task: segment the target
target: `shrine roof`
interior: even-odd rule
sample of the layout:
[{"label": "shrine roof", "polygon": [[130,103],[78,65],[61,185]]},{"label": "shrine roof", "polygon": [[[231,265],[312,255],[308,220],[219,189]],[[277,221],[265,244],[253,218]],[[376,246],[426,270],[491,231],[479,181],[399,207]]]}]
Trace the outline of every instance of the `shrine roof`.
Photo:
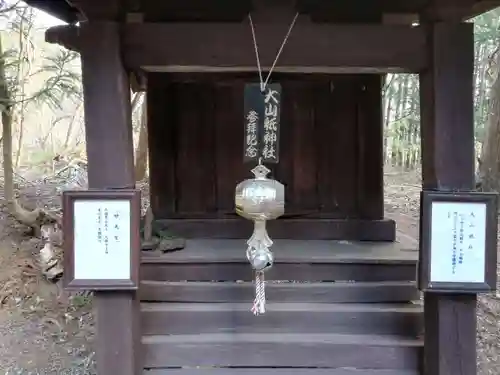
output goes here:
[{"label": "shrine roof", "polygon": [[59,19],[68,23],[76,23],[78,19],[79,12],[77,8],[71,5],[65,0],[24,0],[27,4],[34,7],[46,12],[51,15]]},{"label": "shrine roof", "polygon": [[[335,22],[339,16],[341,21],[360,20],[366,17],[370,18],[375,14],[420,14],[424,9],[435,18],[440,19],[458,16],[466,20],[500,6],[500,0],[467,0],[457,1],[453,3],[436,0],[427,1],[421,0],[373,0],[370,7],[365,6],[364,0],[337,1],[333,0],[295,0],[295,5],[300,12],[309,13],[314,18],[326,19]],[[200,0],[172,0],[168,2],[161,2],[154,0],[141,0],[140,5],[145,11],[145,21],[152,17],[151,21],[156,22],[166,21],[172,18],[181,20],[191,11],[196,19],[212,20],[214,8],[222,10],[218,13],[223,13],[230,8],[251,8],[252,0],[239,1],[229,0],[212,0],[213,8],[209,9],[205,6],[200,6]],[[71,0],[24,0],[27,4],[44,11],[68,23],[74,23],[81,19],[80,10],[71,4]],[[245,14],[251,9],[239,9],[239,14]],[[101,4],[107,1],[101,0]]]}]

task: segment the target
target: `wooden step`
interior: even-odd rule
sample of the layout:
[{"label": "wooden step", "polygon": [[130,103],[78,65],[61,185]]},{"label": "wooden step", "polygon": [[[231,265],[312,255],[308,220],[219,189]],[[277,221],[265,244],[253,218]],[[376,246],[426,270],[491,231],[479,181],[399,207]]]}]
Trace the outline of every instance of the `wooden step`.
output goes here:
[{"label": "wooden step", "polygon": [[245,303],[141,303],[142,331],[144,335],[160,335],[226,333],[270,333],[279,334],[283,332],[290,333],[341,333],[374,334],[393,334],[410,337],[416,337],[422,333],[422,306],[414,304],[333,304],[303,303],[268,303],[266,307],[266,314],[256,317],[251,312],[252,300],[250,299]]},{"label": "wooden step", "polygon": [[[269,301],[274,302],[354,303],[387,302],[405,302],[420,299],[420,294],[414,281],[363,282],[304,283],[288,282],[266,282],[266,295]],[[252,282],[167,282],[146,280],[141,282],[139,292],[142,301],[185,302],[247,302],[253,300],[255,288]]]},{"label": "wooden step", "polygon": [[343,368],[330,369],[308,368],[253,368],[249,369],[233,368],[185,368],[183,369],[156,369],[144,370],[143,375],[290,375],[376,375],[420,375],[419,371],[415,370],[393,369],[361,369],[351,368],[347,369]]},{"label": "wooden step", "polygon": [[[272,248],[275,255],[275,266],[266,274],[267,280],[326,281],[354,280],[359,281],[414,281],[416,277],[417,250],[398,243],[349,242],[345,241],[323,241],[277,240]],[[186,240],[186,248],[177,252],[164,254],[144,252],[142,257],[141,276],[142,280],[167,281],[249,281],[254,278],[245,256],[246,245],[244,240],[210,240]]]},{"label": "wooden step", "polygon": [[165,335],[143,336],[144,368],[181,367],[285,367],[302,367],[341,368],[350,367],[362,369],[404,369],[415,370],[419,368],[422,345],[422,340],[403,338],[398,336],[376,335],[321,334],[273,333],[261,334],[257,333],[219,333],[215,334]]},{"label": "wooden step", "polygon": [[[416,279],[416,265],[400,264],[393,265],[385,264],[359,264],[347,263],[343,264],[325,263],[281,263],[278,260],[270,271],[266,272],[266,280],[323,281],[347,281],[351,280],[372,282],[383,281],[407,281]],[[231,263],[226,262],[198,263],[187,263],[175,264],[164,260],[159,262],[141,264],[141,280],[170,281],[251,281],[254,277],[252,270],[246,261]]]}]

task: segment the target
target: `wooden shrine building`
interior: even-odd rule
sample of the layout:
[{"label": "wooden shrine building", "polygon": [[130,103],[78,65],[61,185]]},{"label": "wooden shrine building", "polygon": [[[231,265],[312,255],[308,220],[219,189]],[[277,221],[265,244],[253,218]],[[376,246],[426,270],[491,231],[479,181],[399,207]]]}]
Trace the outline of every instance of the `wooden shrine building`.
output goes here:
[{"label": "wooden shrine building", "polygon": [[[185,250],[160,255],[144,254],[141,267],[141,287],[138,292],[96,292],[98,375],[220,375],[323,374],[346,375],[476,375],[476,297],[467,295],[425,295],[423,308],[415,284],[417,244],[396,240],[396,223],[384,217],[382,87],[385,72],[420,74],[422,162],[423,188],[442,190],[471,190],[474,186],[473,74],[473,25],[465,20],[500,5],[500,1],[458,0],[79,0],[30,0],[26,2],[68,22],[47,30],[46,39],[82,53],[89,187],[117,189],[134,187],[130,89],[147,91],[151,205],[156,219],[177,235],[187,239]],[[252,298],[252,273],[245,257],[245,239],[251,235],[251,223],[234,214],[235,184],[250,176],[248,165],[243,163],[243,85],[259,80],[249,17],[251,13],[262,69],[267,73],[296,13],[298,17],[269,80],[282,84],[280,163],[272,167],[274,176],[286,186],[286,214],[268,225],[275,243],[276,265],[269,273],[268,291],[268,313],[256,318],[248,311]]]}]

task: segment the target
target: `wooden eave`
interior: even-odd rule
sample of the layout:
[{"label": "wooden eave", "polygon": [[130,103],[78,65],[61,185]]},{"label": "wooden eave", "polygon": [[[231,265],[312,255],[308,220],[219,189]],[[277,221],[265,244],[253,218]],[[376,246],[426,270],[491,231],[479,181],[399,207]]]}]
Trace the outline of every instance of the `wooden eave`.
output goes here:
[{"label": "wooden eave", "polygon": [[43,11],[65,22],[72,24],[78,22],[80,18],[80,14],[79,10],[75,7],[71,5],[65,0],[53,0],[49,1],[45,0],[24,0],[27,4]]},{"label": "wooden eave", "polygon": [[152,0],[128,1],[126,6],[116,0],[102,0],[98,2],[87,0],[27,0],[26,3],[42,10],[68,23],[74,23],[83,18],[96,19],[106,19],[118,21],[124,18],[127,13],[141,13],[145,22],[196,21],[218,22],[225,21],[241,21],[251,11],[255,9],[255,3],[259,6],[289,3],[302,13],[310,14],[313,21],[328,22],[368,22],[380,19],[386,14],[399,14],[403,16],[410,14],[421,14],[433,20],[459,19],[466,20],[476,16],[500,6],[500,0],[372,0],[368,2],[361,0],[292,0],[288,1],[280,0],[210,0],[210,7],[205,6],[208,0],[171,0],[167,2]]}]

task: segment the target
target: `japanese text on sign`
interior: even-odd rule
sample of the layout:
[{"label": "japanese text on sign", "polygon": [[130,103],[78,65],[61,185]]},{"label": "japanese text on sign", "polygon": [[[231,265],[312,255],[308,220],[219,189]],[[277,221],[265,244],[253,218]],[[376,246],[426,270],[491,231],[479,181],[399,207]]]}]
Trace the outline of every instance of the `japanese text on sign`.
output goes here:
[{"label": "japanese text on sign", "polygon": [[278,158],[277,150],[278,146],[278,127],[279,119],[278,114],[280,102],[279,101],[279,93],[271,87],[267,87],[264,97],[265,109],[264,121],[263,144],[262,156],[265,161],[270,162],[272,161],[277,162]]},{"label": "japanese text on sign", "polygon": [[[74,226],[75,278],[84,279],[126,279],[130,278],[130,202],[126,200],[102,200],[84,200],[75,202],[74,209]],[[92,229],[92,222],[95,223],[95,232],[90,234],[88,229]]]},{"label": "japanese text on sign", "polygon": [[259,84],[245,84],[244,101],[244,109],[245,113],[244,120],[245,127],[244,154],[244,161],[257,161],[261,158],[263,163],[277,163],[279,160],[279,135],[281,92],[281,86],[278,84],[268,84],[263,92]]},{"label": "japanese text on sign", "polygon": [[259,117],[258,113],[254,110],[250,110],[246,118],[247,122],[246,127],[246,141],[245,156],[248,158],[255,159],[258,155],[258,129]]},{"label": "japanese text on sign", "polygon": [[104,249],[104,253],[109,254],[110,243],[111,241],[111,247],[113,243],[119,243],[122,236],[120,232],[122,225],[120,222],[123,214],[119,209],[115,209],[112,211],[112,215],[110,215],[110,211],[107,207],[103,208],[100,206],[96,208],[97,220],[97,231],[96,239],[97,243],[102,244]]},{"label": "japanese text on sign", "polygon": [[486,205],[482,203],[444,202],[433,202],[432,207],[431,252],[431,282],[475,282],[480,283],[484,282],[485,272]]}]

